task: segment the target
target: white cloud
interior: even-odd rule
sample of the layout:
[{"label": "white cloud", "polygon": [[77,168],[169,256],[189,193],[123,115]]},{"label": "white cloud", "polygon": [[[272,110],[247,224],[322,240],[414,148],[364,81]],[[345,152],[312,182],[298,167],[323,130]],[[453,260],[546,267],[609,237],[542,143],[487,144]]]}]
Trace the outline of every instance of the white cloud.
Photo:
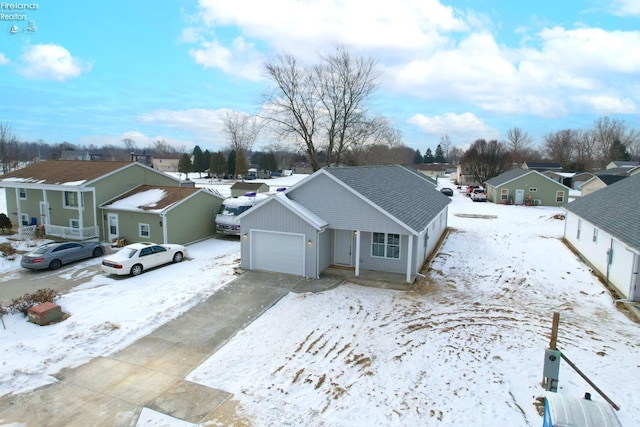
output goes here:
[{"label": "white cloud", "polygon": [[148,124],[152,123],[164,125],[171,128],[179,130],[186,131],[194,137],[194,139],[218,146],[225,146],[225,136],[223,130],[223,124],[221,118],[221,114],[225,109],[216,110],[198,109],[189,109],[187,110],[158,110],[143,114],[137,118],[140,122]]},{"label": "white cloud", "polygon": [[20,73],[27,78],[42,80],[54,80],[63,81],[70,78],[77,77],[82,73],[91,70],[91,65],[71,56],[70,52],[61,46],[53,44],[37,44],[29,47],[21,57],[22,61],[22,65],[20,69]]},{"label": "white cloud", "polygon": [[9,64],[10,62],[9,58],[8,58],[2,53],[0,53],[0,66]]},{"label": "white cloud", "polygon": [[[271,53],[285,50],[294,54],[302,62],[317,61],[318,52],[329,50],[337,42],[377,59],[382,73],[382,90],[401,96],[448,102],[465,102],[484,110],[504,114],[531,114],[555,119],[575,110],[600,112],[598,97],[629,99],[619,105],[618,110],[627,110],[637,102],[637,96],[628,94],[630,87],[635,87],[640,67],[640,31],[612,31],[584,26],[572,28],[554,27],[544,28],[544,20],[532,20],[524,33],[519,27],[513,35],[521,37],[517,45],[508,46],[500,42],[500,24],[491,22],[489,16],[472,10],[457,10],[436,0],[402,0],[389,7],[388,2],[363,0],[309,0],[302,2],[294,0],[276,0],[269,2],[258,0],[199,0],[202,26],[196,32],[194,25],[184,30],[183,40],[199,40],[190,53],[198,64],[244,78],[260,79],[262,58],[260,52]],[[629,14],[640,13],[639,0],[618,0],[615,6]]]},{"label": "white cloud", "polygon": [[591,96],[575,96],[573,99],[581,104],[592,106],[590,107],[601,115],[624,114],[634,114],[638,112],[637,104],[632,99],[626,98],[621,98],[616,96],[598,95]]},{"label": "white cloud", "polygon": [[624,16],[633,15],[640,15],[640,2],[637,0],[613,0],[611,6],[612,11],[615,15]]},{"label": "white cloud", "polygon": [[425,135],[437,138],[446,134],[454,141],[464,141],[465,143],[481,138],[489,140],[498,138],[500,134],[497,130],[492,128],[478,118],[473,113],[467,112],[462,114],[450,113],[429,117],[421,114],[417,114],[407,120],[408,123],[413,125],[420,129]]},{"label": "white cloud", "polygon": [[246,43],[243,38],[236,38],[230,47],[223,46],[218,40],[208,41],[203,41],[200,48],[190,50],[189,54],[194,58],[195,62],[202,65],[206,68],[216,68],[221,70],[228,74],[234,75],[254,81],[261,79],[262,65],[261,54],[255,50],[251,44]]}]

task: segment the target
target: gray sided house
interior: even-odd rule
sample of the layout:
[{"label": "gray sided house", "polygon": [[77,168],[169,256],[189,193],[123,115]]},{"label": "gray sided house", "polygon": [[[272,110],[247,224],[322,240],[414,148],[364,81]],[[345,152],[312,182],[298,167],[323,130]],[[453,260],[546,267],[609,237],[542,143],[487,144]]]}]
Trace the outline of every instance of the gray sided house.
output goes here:
[{"label": "gray sided house", "polygon": [[447,209],[450,199],[439,192],[427,177],[409,167],[395,166],[323,168],[285,191],[269,198],[240,216],[242,266],[247,269],[267,270],[294,274],[317,279],[323,270],[331,266],[339,266],[353,270],[356,277],[362,269],[404,274],[407,283],[414,280],[428,256],[435,248],[447,227]]},{"label": "gray sided house", "polygon": [[6,188],[7,213],[13,224],[18,225],[18,231],[22,237],[31,237],[40,230],[50,236],[76,240],[98,239],[104,241],[108,236],[103,232],[105,220],[98,206],[142,184],[174,186],[179,186],[179,180],[136,162],[65,160],[47,160],[0,176],[0,187]]},{"label": "gray sided house", "polygon": [[574,201],[565,206],[567,213],[565,223],[564,238],[596,272],[624,298],[633,301],[640,301],[640,174],[624,179]]},{"label": "gray sided house", "polygon": [[102,233],[111,241],[117,238],[124,238],[127,243],[150,241],[158,243],[169,243],[186,244],[205,239],[215,234],[215,223],[213,219],[220,207],[224,198],[207,190],[188,187],[142,185],[102,205],[101,209],[104,220]]},{"label": "gray sided house", "polygon": [[570,188],[550,178],[535,170],[529,169],[514,169],[503,173],[489,180],[485,183],[488,201],[499,204],[510,204],[521,205],[525,204],[549,206],[562,206],[568,202]]},{"label": "gray sided house", "polygon": [[269,191],[269,187],[266,183],[256,182],[235,182],[231,187],[231,197],[236,197],[245,195],[248,192],[265,193]]}]

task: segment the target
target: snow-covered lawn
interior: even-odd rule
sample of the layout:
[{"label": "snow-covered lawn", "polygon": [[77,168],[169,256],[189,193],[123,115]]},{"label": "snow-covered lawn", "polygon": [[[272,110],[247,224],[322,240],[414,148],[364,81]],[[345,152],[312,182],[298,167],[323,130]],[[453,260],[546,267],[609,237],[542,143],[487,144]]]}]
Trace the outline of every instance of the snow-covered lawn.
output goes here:
[{"label": "snow-covered lawn", "polygon": [[[28,390],[56,380],[50,376],[63,368],[77,366],[97,357],[110,354],[121,349],[205,299],[234,278],[233,269],[239,265],[239,241],[208,240],[189,246],[189,258],[179,264],[173,264],[145,272],[142,276],[118,278],[100,274],[93,276],[90,281],[76,287],[56,301],[70,317],[64,321],[43,328],[27,321],[20,313],[4,316],[5,330],[0,330],[0,395]],[[71,271],[93,264],[98,265],[102,258],[74,264]],[[64,269],[60,274],[70,274],[69,269]]]},{"label": "snow-covered lawn", "polygon": [[[368,426],[406,425],[475,426],[538,426],[543,423],[535,405],[544,394],[540,385],[544,350],[548,347],[553,311],[561,314],[558,347],[623,409],[618,415],[624,426],[634,425],[640,412],[639,385],[636,381],[640,357],[640,331],[637,325],[619,312],[599,281],[562,243],[563,220],[554,218],[561,208],[500,206],[473,202],[457,193],[450,207],[451,232],[428,269],[426,280],[412,293],[362,287],[350,284],[317,294],[290,294],[189,375],[187,379],[234,393],[241,415],[259,425]],[[601,399],[567,364],[561,364],[560,392],[581,396],[586,391]]]},{"label": "snow-covered lawn", "polygon": [[[561,208],[502,206],[472,202],[457,192],[449,209],[449,224],[452,230],[426,272],[426,277],[412,293],[346,285],[316,294],[289,294],[186,378],[233,393],[239,416],[251,420],[255,425],[346,426],[407,425],[467,426],[539,426],[543,422],[534,404],[545,394],[540,386],[544,350],[548,345],[553,312],[561,312],[558,347],[623,409],[617,414],[625,427],[635,425],[640,412],[640,384],[635,381],[640,363],[640,328],[619,311],[599,281],[561,241],[564,221],[554,218]],[[170,265],[135,278],[115,279],[99,274],[59,299],[60,306],[72,316],[64,322],[42,328],[27,322],[21,315],[4,316],[7,329],[0,331],[0,395],[29,389],[48,383],[56,371],[120,349],[204,299],[233,278],[233,268],[238,264],[239,242],[210,240],[189,246],[191,259],[176,265]],[[561,363],[560,392],[579,396],[590,391],[595,399],[602,400],[568,365]],[[145,409],[146,425],[188,425]],[[4,266],[1,274],[9,274],[20,266]]]}]

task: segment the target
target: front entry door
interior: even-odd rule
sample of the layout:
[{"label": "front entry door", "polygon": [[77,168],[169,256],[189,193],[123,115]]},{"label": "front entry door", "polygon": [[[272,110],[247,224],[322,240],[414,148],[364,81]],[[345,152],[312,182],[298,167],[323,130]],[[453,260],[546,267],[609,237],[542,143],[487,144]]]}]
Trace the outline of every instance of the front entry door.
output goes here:
[{"label": "front entry door", "polygon": [[631,297],[633,301],[640,301],[640,256],[635,256],[636,261],[636,265],[634,270],[632,274],[633,274],[635,282]]},{"label": "front entry door", "polygon": [[334,261],[335,264],[351,266],[352,264],[353,231],[349,230],[336,230],[335,233]]},{"label": "front entry door", "polygon": [[524,201],[524,190],[520,189],[516,189],[515,194],[515,204],[518,205],[522,205]]},{"label": "front entry door", "polygon": [[112,241],[118,237],[119,237],[118,215],[116,214],[108,214],[108,237],[109,241]]}]

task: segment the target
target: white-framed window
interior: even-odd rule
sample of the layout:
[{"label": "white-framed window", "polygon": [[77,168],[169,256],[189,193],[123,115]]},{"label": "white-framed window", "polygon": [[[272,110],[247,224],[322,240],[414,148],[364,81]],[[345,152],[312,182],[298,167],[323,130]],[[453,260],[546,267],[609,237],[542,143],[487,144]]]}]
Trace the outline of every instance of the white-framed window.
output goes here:
[{"label": "white-framed window", "polygon": [[28,199],[27,198],[27,193],[25,188],[19,188],[18,191],[19,195],[19,199],[24,200]]},{"label": "white-framed window", "polygon": [[66,208],[76,208],[80,206],[82,206],[82,201],[81,197],[79,198],[80,193],[71,191],[64,191],[63,194],[63,206]]},{"label": "white-framed window", "polygon": [[509,193],[509,189],[502,189],[501,192],[501,196],[500,194],[501,200],[505,201],[508,200]]},{"label": "white-framed window", "polygon": [[79,234],[80,222],[78,219],[69,219],[69,225],[72,230],[71,229],[72,234]]},{"label": "white-framed window", "polygon": [[374,233],[372,235],[372,256],[377,257],[400,259],[400,234]]},{"label": "white-framed window", "polygon": [[592,241],[595,243],[597,243],[598,239],[598,229],[594,227]]},{"label": "white-framed window", "polygon": [[29,226],[30,224],[30,218],[28,214],[26,213],[21,213],[20,218],[20,224],[23,226]]},{"label": "white-framed window", "polygon": [[563,202],[564,200],[564,196],[565,192],[563,191],[556,191],[556,202]]},{"label": "white-framed window", "polygon": [[149,238],[150,236],[150,229],[149,224],[147,224],[139,223],[139,237],[144,238]]},{"label": "white-framed window", "polygon": [[577,229],[576,238],[578,241],[580,238],[581,231],[582,225],[582,220],[580,219],[578,219]]},{"label": "white-framed window", "polygon": [[537,192],[537,188],[535,187],[531,187],[530,189],[529,187],[529,192]]}]

